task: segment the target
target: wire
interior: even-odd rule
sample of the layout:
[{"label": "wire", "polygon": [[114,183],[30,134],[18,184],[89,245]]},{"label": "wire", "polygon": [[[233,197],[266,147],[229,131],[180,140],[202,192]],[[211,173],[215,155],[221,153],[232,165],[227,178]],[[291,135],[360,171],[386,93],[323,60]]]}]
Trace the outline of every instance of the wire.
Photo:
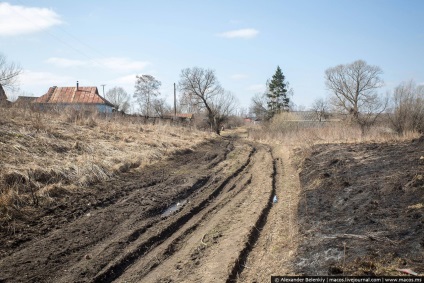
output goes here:
[{"label": "wire", "polygon": [[[59,42],[76,52],[88,59],[92,62],[102,66],[107,67],[106,65],[96,59],[95,59],[81,50],[65,41],[47,30],[41,30]],[[74,39],[81,44],[84,45],[96,53],[104,57],[106,57],[103,53],[92,47],[83,41],[79,39],[75,36],[68,32],[66,30],[59,26],[60,27],[56,27],[59,29],[70,37]],[[42,28],[38,24],[28,18],[20,13],[18,11],[14,10],[16,14],[17,14],[21,17],[26,20],[30,23],[36,26]],[[20,0],[15,0],[23,6],[27,6]]]}]

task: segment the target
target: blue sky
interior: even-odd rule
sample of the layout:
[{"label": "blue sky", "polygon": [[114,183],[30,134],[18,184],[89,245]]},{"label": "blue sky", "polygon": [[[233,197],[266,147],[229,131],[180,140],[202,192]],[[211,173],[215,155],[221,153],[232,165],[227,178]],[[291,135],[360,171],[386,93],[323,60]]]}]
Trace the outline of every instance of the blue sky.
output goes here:
[{"label": "blue sky", "polygon": [[214,69],[219,80],[225,89],[234,93],[238,99],[240,109],[249,107],[252,95],[264,91],[266,80],[272,77],[278,64],[295,92],[291,100],[296,104],[308,108],[317,97],[325,98],[328,93],[325,88],[324,73],[327,68],[361,59],[382,69],[385,86],[380,93],[386,93],[402,82],[413,79],[419,84],[424,84],[424,0],[373,0],[245,1],[195,0],[167,1],[162,0],[142,1],[96,1],[11,0],[6,2],[0,2],[0,51],[11,61],[17,62],[25,69],[20,79],[20,87],[22,91],[38,96],[44,94],[50,86],[73,86],[77,80],[84,86],[97,86],[102,94],[102,84],[106,84],[105,91],[115,86],[124,87],[129,94],[134,92],[135,74],[151,74],[162,82],[161,94],[171,105],[173,94],[173,82],[177,83],[182,69],[195,66]]}]

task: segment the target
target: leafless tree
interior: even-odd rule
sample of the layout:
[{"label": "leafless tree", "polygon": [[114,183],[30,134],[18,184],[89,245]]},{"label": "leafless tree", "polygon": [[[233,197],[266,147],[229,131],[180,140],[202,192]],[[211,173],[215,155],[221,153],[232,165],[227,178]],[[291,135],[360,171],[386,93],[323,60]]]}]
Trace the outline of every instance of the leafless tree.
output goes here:
[{"label": "leafless tree", "polygon": [[261,120],[266,120],[268,117],[268,112],[267,103],[268,101],[266,95],[264,94],[257,93],[252,99],[251,107],[250,108],[250,112],[254,114],[255,118]]},{"label": "leafless tree", "polygon": [[213,70],[196,67],[188,68],[182,70],[180,75],[179,88],[181,92],[181,100],[189,101],[192,106],[207,112],[208,120],[211,127],[218,135],[220,131],[223,121],[228,114],[232,109],[235,100],[232,94],[228,93],[225,93],[218,80]]},{"label": "leafless tree", "polygon": [[227,92],[222,92],[214,96],[211,100],[210,106],[213,114],[214,119],[214,123],[218,129],[215,129],[216,134],[220,134],[220,131],[223,125],[228,119],[232,115],[233,115],[236,108],[236,103],[237,101],[234,95],[230,92],[226,91]]},{"label": "leafless tree", "polygon": [[407,131],[415,131],[424,132],[424,85],[417,86],[413,80],[408,82],[404,82],[396,87],[391,98],[391,106],[389,118],[394,129],[397,133],[402,134]]},{"label": "leafless tree", "polygon": [[160,94],[159,89],[161,85],[161,82],[157,80],[154,76],[148,75],[137,75],[136,77],[135,90],[134,97],[138,103],[140,107],[141,112],[147,117],[149,117],[151,113],[152,104],[152,100]]},{"label": "leafless tree", "polygon": [[113,88],[107,91],[105,95],[105,97],[108,101],[114,105],[116,110],[125,113],[129,110],[129,101],[130,97],[128,93],[121,87],[113,87]]},{"label": "leafless tree", "polygon": [[378,116],[384,111],[387,105],[387,100],[380,97],[377,91],[384,84],[380,76],[382,72],[381,68],[377,66],[371,66],[362,60],[358,60],[350,64],[340,65],[327,69],[325,73],[326,84],[327,88],[331,93],[330,101],[336,109],[349,113],[353,119],[360,125],[363,132],[373,124]]},{"label": "leafless tree", "polygon": [[8,62],[6,56],[0,53],[0,85],[5,89],[13,90],[17,87],[18,77],[22,72],[22,68],[17,64],[12,62]]},{"label": "leafless tree", "polygon": [[154,99],[152,102],[152,106],[155,116],[162,117],[166,114],[168,114],[172,112],[171,106],[166,103],[165,99]]},{"label": "leafless tree", "polygon": [[189,113],[199,113],[202,111],[203,107],[197,103],[197,101],[191,99],[192,97],[191,95],[187,95],[181,94],[181,95],[178,101],[179,105],[177,108],[179,109],[177,110],[182,112]]},{"label": "leafless tree", "polygon": [[246,108],[243,107],[239,108],[235,114],[236,114],[236,116],[243,118],[245,118],[249,116],[249,109],[247,108]]},{"label": "leafless tree", "polygon": [[329,117],[330,109],[328,100],[326,100],[322,98],[317,98],[313,103],[311,109],[315,114],[315,118],[320,122],[324,119],[326,119]]}]

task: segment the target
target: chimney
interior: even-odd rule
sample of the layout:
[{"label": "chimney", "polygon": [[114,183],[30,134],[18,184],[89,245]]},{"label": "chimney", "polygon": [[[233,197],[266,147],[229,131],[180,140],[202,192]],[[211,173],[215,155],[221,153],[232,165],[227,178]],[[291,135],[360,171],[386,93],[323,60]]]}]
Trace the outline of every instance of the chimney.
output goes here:
[{"label": "chimney", "polygon": [[77,80],[76,85],[76,89],[78,92],[79,88],[79,82]]}]

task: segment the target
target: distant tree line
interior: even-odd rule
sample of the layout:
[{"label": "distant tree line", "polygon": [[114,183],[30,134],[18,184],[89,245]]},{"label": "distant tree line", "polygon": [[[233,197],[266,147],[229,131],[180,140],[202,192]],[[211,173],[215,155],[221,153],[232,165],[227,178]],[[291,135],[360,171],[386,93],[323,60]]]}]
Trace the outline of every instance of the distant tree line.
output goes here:
[{"label": "distant tree line", "polygon": [[[210,128],[219,135],[222,127],[234,113],[236,105],[236,100],[233,94],[222,87],[218,80],[214,70],[197,67],[181,69],[178,87],[180,93],[178,107],[178,112],[204,114],[207,118],[207,122]],[[162,118],[165,114],[172,115],[172,108],[160,96],[160,90],[161,82],[151,75],[136,75],[135,91],[133,96],[139,108],[140,113],[146,117],[157,116]],[[112,99],[120,108],[124,108],[126,99],[121,100],[117,99]],[[111,92],[112,98],[123,97],[123,95],[117,95],[123,91],[115,89]]]},{"label": "distant tree line", "polygon": [[[343,64],[328,68],[325,72],[325,84],[329,94],[327,98],[317,98],[310,107],[317,121],[323,121],[329,118],[331,113],[338,113],[346,115],[349,121],[358,125],[363,134],[383,115],[388,119],[391,127],[399,134],[403,134],[409,131],[414,131],[424,133],[424,85],[417,85],[414,81],[402,82],[392,92],[385,95],[379,91],[384,84],[382,77],[383,72],[380,67],[371,65],[362,60],[357,60],[351,63]],[[278,67],[271,79],[267,81],[265,93],[256,94],[252,99],[250,112],[257,119],[267,121],[272,119],[278,113],[292,110],[290,98],[292,91],[288,89],[288,83],[280,68]]]},{"label": "distant tree line", "polygon": [[[358,60],[348,64],[342,64],[328,68],[325,72],[325,82],[329,95],[326,99],[320,98],[315,100],[311,108],[316,114],[316,120],[321,121],[327,119],[330,112],[342,113],[348,116],[352,122],[357,124],[364,134],[373,125],[381,114],[385,114],[388,118],[393,129],[399,134],[403,134],[409,131],[416,131],[424,133],[424,85],[417,85],[414,81],[404,82],[398,85],[390,95],[383,95],[378,90],[385,84],[381,76],[383,72],[380,67],[369,65],[364,60]],[[204,113],[208,124],[212,130],[219,134],[223,125],[234,113],[236,102],[235,96],[220,85],[214,70],[196,67],[181,69],[180,78],[178,85],[180,93],[178,107],[178,111],[189,113]],[[250,109],[250,113],[260,120],[271,120],[274,116],[292,110],[292,103],[290,98],[293,94],[293,90],[289,88],[289,83],[278,65],[275,73],[266,83],[266,91],[253,97]],[[172,109],[160,95],[161,82],[151,75],[136,75],[135,89],[133,96],[139,108],[139,112],[146,117],[153,116],[161,116],[172,113]],[[19,76],[22,72],[22,68],[18,64],[8,61],[6,57],[0,53],[0,89],[11,90],[17,89]],[[111,102],[119,112],[127,113],[132,106],[130,101],[131,97],[122,87],[114,87],[106,93],[105,98]]]},{"label": "distant tree line", "polygon": [[403,134],[408,131],[415,131],[424,133],[424,86],[417,86],[414,81],[407,82],[403,82],[394,89],[393,93],[385,95],[377,91],[385,84],[381,78],[382,72],[381,67],[368,65],[364,60],[358,60],[350,64],[340,65],[327,69],[325,73],[326,85],[330,93],[328,101],[334,111],[348,114],[353,122],[357,123],[364,134],[376,121],[384,113],[388,117],[392,128],[399,134]]}]

